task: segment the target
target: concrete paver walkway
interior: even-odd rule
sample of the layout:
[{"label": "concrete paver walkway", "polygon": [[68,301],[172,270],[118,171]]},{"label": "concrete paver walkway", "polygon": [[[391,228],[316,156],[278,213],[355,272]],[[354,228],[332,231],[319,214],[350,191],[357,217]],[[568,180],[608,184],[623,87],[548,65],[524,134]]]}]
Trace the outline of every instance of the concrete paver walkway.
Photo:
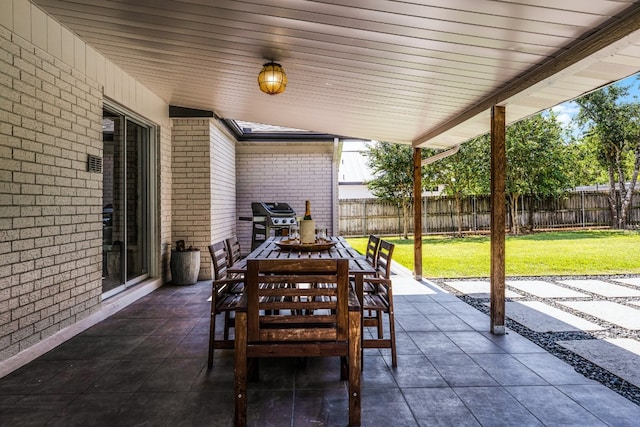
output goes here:
[{"label": "concrete paver walkway", "polygon": [[[639,388],[640,387],[640,278],[551,278],[511,279],[506,281],[507,288],[506,317],[533,332],[546,333],[553,339],[553,334],[559,335],[556,343]],[[488,305],[490,283],[488,279],[472,280],[442,280],[436,282],[459,295],[464,295]],[[567,333],[577,333],[574,340],[567,340]]]},{"label": "concrete paver walkway", "polygon": [[505,283],[511,287],[515,288],[541,298],[563,298],[584,297],[588,297],[589,295],[575,290],[564,287],[542,280],[509,280]]},{"label": "concrete paver walkway", "polygon": [[618,303],[610,301],[566,301],[559,304],[561,304],[595,317],[630,330],[640,330],[640,310]]},{"label": "concrete paver walkway", "polygon": [[617,278],[613,279],[614,281],[627,284],[638,287],[640,287],[640,277],[635,277],[631,278]]},{"label": "concrete paver walkway", "polygon": [[559,282],[598,295],[606,297],[640,297],[640,289],[634,289],[627,287],[606,282],[601,280],[587,279],[572,279],[568,280],[561,280]]},{"label": "concrete paver walkway", "polygon": [[539,301],[506,301],[506,312],[509,318],[537,332],[589,331],[602,330],[606,328],[577,316]]},{"label": "concrete paver walkway", "polygon": [[[488,280],[456,280],[452,281],[446,281],[445,284],[463,294],[469,295],[473,298],[481,299],[490,297],[490,284]],[[522,295],[516,292],[511,289],[507,289],[505,294],[507,298],[512,298],[521,297]]]},{"label": "concrete paver walkway", "polygon": [[626,338],[620,339],[583,340],[565,341],[557,342],[562,346],[589,360],[593,361],[599,365],[623,379],[631,383],[636,385],[640,384],[640,369],[638,365],[640,361],[639,357],[640,353],[640,341]]}]

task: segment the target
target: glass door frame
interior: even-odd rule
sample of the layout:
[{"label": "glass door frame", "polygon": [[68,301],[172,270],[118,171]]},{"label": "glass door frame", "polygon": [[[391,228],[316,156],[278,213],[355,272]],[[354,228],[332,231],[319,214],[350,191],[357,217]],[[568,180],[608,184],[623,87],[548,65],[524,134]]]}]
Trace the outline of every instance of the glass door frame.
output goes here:
[{"label": "glass door frame", "polygon": [[[150,277],[159,277],[159,244],[160,240],[159,229],[160,218],[159,203],[159,180],[158,176],[159,166],[159,126],[148,120],[111,101],[105,99],[103,105],[103,111],[120,117],[123,124],[120,132],[126,145],[127,126],[129,122],[139,126],[146,130],[146,149],[140,151],[142,170],[140,175],[142,188],[141,194],[147,195],[142,202],[142,220],[146,224],[143,234],[142,251],[146,258],[147,271],[142,274],[131,279],[127,278],[127,256],[123,256],[121,260],[122,264],[121,271],[124,282],[114,288],[102,293],[102,301],[142,282]],[[120,191],[124,194],[123,201],[123,212],[127,212],[127,183],[124,179],[124,188]],[[121,253],[127,254],[127,238],[123,238]],[[123,215],[124,230],[127,230],[127,215]],[[122,163],[127,164],[126,154],[127,150],[125,148],[123,155]]]}]

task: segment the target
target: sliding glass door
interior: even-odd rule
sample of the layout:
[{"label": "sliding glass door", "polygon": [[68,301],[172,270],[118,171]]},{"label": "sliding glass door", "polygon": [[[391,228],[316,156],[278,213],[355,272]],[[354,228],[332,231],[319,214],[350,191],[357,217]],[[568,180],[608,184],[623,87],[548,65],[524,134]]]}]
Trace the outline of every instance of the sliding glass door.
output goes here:
[{"label": "sliding glass door", "polygon": [[103,297],[108,297],[149,276],[152,213],[150,209],[153,191],[150,178],[152,169],[151,165],[153,149],[153,127],[136,120],[118,111],[105,108],[103,116],[103,143],[104,147],[103,162]]}]

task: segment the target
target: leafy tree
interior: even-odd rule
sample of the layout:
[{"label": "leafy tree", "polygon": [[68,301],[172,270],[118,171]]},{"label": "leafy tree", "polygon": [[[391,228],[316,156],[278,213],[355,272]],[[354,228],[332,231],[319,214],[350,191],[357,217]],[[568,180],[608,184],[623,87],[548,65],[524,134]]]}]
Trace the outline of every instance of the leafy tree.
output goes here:
[{"label": "leafy tree", "polygon": [[636,103],[631,103],[623,101],[629,92],[629,86],[622,86],[612,85],[584,96],[576,100],[581,109],[578,115],[578,122],[586,128],[585,133],[590,142],[594,143],[598,162],[607,169],[609,185],[609,194],[608,198],[613,227],[622,229],[626,226],[629,207],[640,169],[640,106]]},{"label": "leafy tree", "polygon": [[437,182],[444,185],[443,193],[455,199],[458,235],[462,236],[462,200],[467,196],[488,193],[490,174],[490,144],[489,135],[484,135],[462,144],[456,154],[429,165],[436,178]]},{"label": "leafy tree", "polygon": [[598,160],[597,149],[598,142],[596,136],[588,135],[580,140],[572,142],[568,147],[572,154],[575,164],[572,173],[574,185],[584,185],[603,184],[608,182],[608,175],[607,171]]},{"label": "leafy tree", "polygon": [[[552,111],[544,114],[538,114],[522,120],[508,127],[506,131],[506,151],[507,159],[506,182],[506,193],[512,218],[511,231],[515,234],[519,234],[518,206],[520,198],[524,195],[529,196],[532,201],[547,196],[557,195],[565,191],[572,186],[570,170],[573,163],[572,159],[564,141],[562,127]],[[532,216],[530,209],[530,224]]]},{"label": "leafy tree", "polygon": [[[413,146],[384,142],[376,142],[368,145],[368,150],[365,154],[368,158],[368,165],[375,177],[366,184],[376,197],[399,206],[402,210],[403,224],[403,238],[408,239],[409,220],[411,204],[414,198],[413,191]],[[422,189],[429,178],[423,167],[422,169]],[[423,149],[421,154],[423,158],[432,152]]]},{"label": "leafy tree", "polygon": [[[573,151],[568,149],[563,130],[554,113],[550,111],[520,121],[508,127],[506,135],[507,166],[506,175],[506,190],[512,221],[512,233],[519,234],[519,204],[522,196],[528,196],[533,201],[541,198],[560,194],[572,186],[573,180],[572,172],[574,161]],[[490,135],[484,135],[463,144],[458,153],[432,165],[434,173],[439,183],[444,185],[444,193],[455,199],[458,225],[458,234],[462,233],[461,200],[468,195],[486,194],[489,190],[490,164]],[[533,223],[533,203],[530,203],[529,224]]]}]

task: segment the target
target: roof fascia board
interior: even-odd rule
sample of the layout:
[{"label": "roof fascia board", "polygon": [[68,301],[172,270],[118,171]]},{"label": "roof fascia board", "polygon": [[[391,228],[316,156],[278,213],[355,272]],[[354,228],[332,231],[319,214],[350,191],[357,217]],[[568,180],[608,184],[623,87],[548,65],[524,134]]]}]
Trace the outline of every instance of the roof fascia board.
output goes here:
[{"label": "roof fascia board", "polygon": [[339,136],[331,134],[308,132],[266,132],[246,133],[241,130],[235,121],[231,119],[221,119],[222,123],[232,132],[237,141],[253,141],[257,142],[261,141],[265,142],[276,141],[332,141],[336,138],[343,138]]}]

